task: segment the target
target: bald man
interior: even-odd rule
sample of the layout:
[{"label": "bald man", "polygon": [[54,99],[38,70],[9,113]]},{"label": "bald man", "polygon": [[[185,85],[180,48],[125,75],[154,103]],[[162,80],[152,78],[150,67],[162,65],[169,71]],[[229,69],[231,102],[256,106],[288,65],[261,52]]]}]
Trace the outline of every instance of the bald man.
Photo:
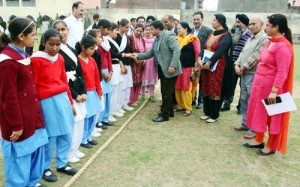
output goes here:
[{"label": "bald man", "polygon": [[252,85],[257,66],[259,62],[259,58],[262,50],[264,46],[269,40],[263,29],[264,24],[262,19],[257,16],[253,16],[250,20],[249,24],[249,28],[252,33],[250,37],[246,42],[244,47],[238,58],[235,62],[235,73],[241,77],[241,94],[240,98],[241,106],[242,122],[240,126],[233,129],[237,131],[241,131],[245,130],[249,132],[243,137],[246,139],[251,139],[255,137],[255,132],[248,128],[245,123],[246,119],[246,115],[248,106],[248,102],[251,92]]},{"label": "bald man", "polygon": [[177,34],[177,28],[175,27],[174,20],[175,18],[171,15],[166,15],[162,17],[162,21],[164,25],[166,30],[171,31],[175,33],[176,36]]}]

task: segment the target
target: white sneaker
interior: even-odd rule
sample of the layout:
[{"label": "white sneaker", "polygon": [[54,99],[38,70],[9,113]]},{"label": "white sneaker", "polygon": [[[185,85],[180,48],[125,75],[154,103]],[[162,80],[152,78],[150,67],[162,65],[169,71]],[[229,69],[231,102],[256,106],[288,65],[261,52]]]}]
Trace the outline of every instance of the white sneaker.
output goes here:
[{"label": "white sneaker", "polygon": [[103,131],[102,128],[95,127],[94,129],[94,133],[95,132],[99,133]]},{"label": "white sneaker", "polygon": [[117,112],[113,112],[112,115],[116,117],[122,117],[125,116],[121,113]]},{"label": "white sneaker", "polygon": [[69,157],[68,161],[71,163],[76,163],[80,161],[80,159],[76,157]]},{"label": "white sneaker", "polygon": [[92,133],[92,137],[100,137],[102,135],[98,132],[93,131]]},{"label": "white sneaker", "polygon": [[116,122],[117,121],[111,114],[108,118],[108,121],[112,122]]},{"label": "white sneaker", "polygon": [[120,108],[118,112],[124,114],[127,112],[125,111],[121,108],[121,110]]},{"label": "white sneaker", "polygon": [[127,105],[122,108],[127,111],[131,111],[135,109],[134,108]]},{"label": "white sneaker", "polygon": [[85,157],[85,153],[82,152],[78,150],[76,153],[76,157],[80,159]]}]

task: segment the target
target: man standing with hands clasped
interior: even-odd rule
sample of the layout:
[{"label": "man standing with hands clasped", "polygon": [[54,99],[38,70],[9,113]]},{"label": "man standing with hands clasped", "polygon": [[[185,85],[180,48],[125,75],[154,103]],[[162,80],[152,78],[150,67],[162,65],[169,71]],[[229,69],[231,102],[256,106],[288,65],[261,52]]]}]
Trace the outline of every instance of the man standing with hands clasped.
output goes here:
[{"label": "man standing with hands clasped", "polygon": [[268,42],[268,38],[263,29],[264,24],[262,19],[257,16],[253,16],[250,20],[249,28],[252,33],[251,37],[247,40],[243,49],[238,58],[235,62],[235,73],[241,77],[241,94],[240,98],[241,106],[242,122],[240,126],[234,128],[234,130],[239,131],[244,131],[242,130],[248,131],[244,138],[247,139],[251,139],[255,137],[255,133],[245,125],[246,120],[246,116],[248,105],[248,101],[250,97],[252,85],[257,66],[259,62],[259,58],[264,45]]},{"label": "man standing with hands clasped", "polygon": [[161,89],[162,101],[161,112],[158,114],[160,115],[152,120],[155,122],[159,122],[168,121],[170,117],[174,117],[173,104],[173,98],[176,80],[178,75],[182,73],[182,67],[179,59],[180,55],[180,49],[175,33],[164,30],[164,24],[160,21],[155,21],[151,23],[151,32],[156,38],[151,49],[146,53],[132,54],[132,57],[141,60],[150,59],[148,58],[154,57],[155,64],[161,83]]}]

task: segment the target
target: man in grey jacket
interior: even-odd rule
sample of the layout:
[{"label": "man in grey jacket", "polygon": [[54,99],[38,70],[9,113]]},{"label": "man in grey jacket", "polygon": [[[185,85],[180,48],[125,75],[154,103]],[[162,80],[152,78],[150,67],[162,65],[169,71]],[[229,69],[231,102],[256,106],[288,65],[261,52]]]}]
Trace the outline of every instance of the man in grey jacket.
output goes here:
[{"label": "man in grey jacket", "polygon": [[159,116],[152,120],[155,122],[159,122],[168,121],[170,117],[174,117],[173,106],[173,94],[175,89],[175,85],[178,75],[182,73],[182,67],[179,59],[180,55],[180,49],[175,33],[164,30],[164,24],[160,21],[155,21],[150,24],[152,33],[156,38],[153,44],[151,49],[146,53],[134,54],[131,56],[140,60],[144,60],[153,57],[155,62],[157,72],[160,79],[161,84],[161,88],[162,102],[161,111],[159,114]]}]

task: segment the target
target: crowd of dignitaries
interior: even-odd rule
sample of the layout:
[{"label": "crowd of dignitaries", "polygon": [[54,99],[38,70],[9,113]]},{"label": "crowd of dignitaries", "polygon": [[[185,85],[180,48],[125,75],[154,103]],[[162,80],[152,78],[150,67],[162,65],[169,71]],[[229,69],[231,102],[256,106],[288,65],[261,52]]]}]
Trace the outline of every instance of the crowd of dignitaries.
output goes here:
[{"label": "crowd of dignitaries", "polygon": [[[160,22],[152,16],[128,19],[121,19],[117,24],[94,15],[94,22],[88,30],[84,31],[81,19],[84,13],[84,4],[76,1],[72,7],[73,13],[63,20],[56,20],[51,28],[43,33],[38,51],[29,56],[24,50],[25,47],[33,47],[36,33],[36,24],[27,18],[16,18],[10,22],[8,29],[9,33],[1,34],[0,74],[0,121],[2,136],[2,149],[6,182],[6,186],[45,186],[37,182],[42,178],[52,183],[59,179],[51,168],[54,150],[56,171],[75,176],[78,170],[68,164],[79,162],[85,155],[83,149],[90,149],[97,144],[95,138],[101,136],[102,130],[114,124],[118,117],[122,117],[146,98],[147,90],[150,94],[150,101],[156,102],[154,91],[158,78],[160,81],[162,101],[160,111],[152,122],[163,122],[169,120],[181,111],[186,118],[192,114],[193,104],[199,109],[203,108],[204,115],[198,117],[208,123],[215,123],[220,119],[220,111],[228,111],[232,102],[238,78],[240,78],[240,97],[237,109],[242,115],[242,121],[235,131],[248,131],[244,138],[253,140],[243,145],[248,148],[258,148],[258,155],[266,156],[273,154],[278,150],[284,154],[286,150],[289,113],[280,114],[272,116],[268,115],[261,101],[266,98],[270,104],[275,103],[278,94],[292,92],[294,56],[292,46],[291,32],[285,16],[281,14],[273,14],[266,19],[266,27],[264,31],[264,19],[257,16],[249,18],[244,14],[237,14],[235,26],[229,31],[224,14],[215,14],[211,22],[211,28],[203,25],[204,16],[202,12],[194,12],[193,17],[193,28],[186,22],[177,20],[171,15],[164,15]],[[268,142],[264,144],[264,133],[269,130]],[[212,55],[207,59],[208,52]]]}]

